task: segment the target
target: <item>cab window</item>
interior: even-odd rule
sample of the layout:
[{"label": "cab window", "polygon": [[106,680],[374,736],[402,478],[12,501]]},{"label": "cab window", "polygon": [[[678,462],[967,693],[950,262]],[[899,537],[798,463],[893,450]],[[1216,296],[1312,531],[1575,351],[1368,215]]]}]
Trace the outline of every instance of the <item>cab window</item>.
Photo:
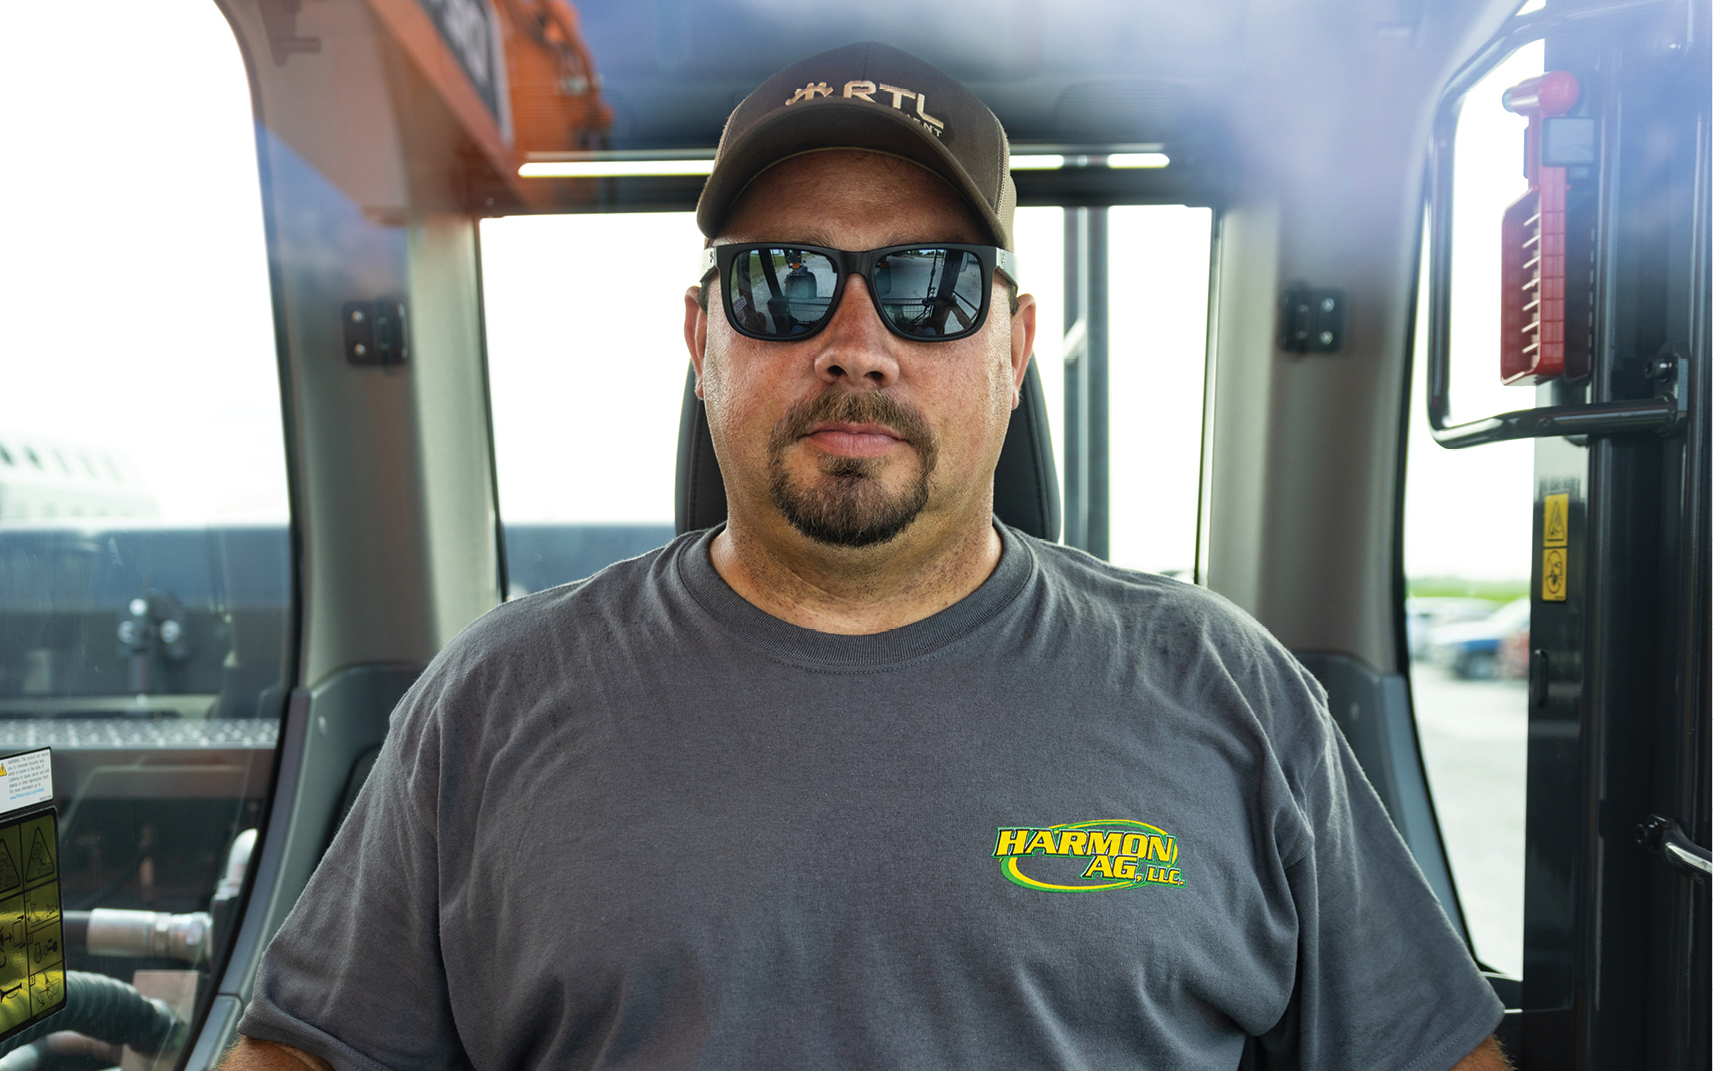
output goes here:
[{"label": "cab window", "polygon": [[[687,362],[681,330],[682,293],[694,279],[702,238],[688,212],[517,216],[483,221],[481,243],[489,373],[508,598],[590,575],[609,563],[663,545],[673,534],[676,445]],[[1123,420],[1111,421],[1108,438],[1091,446],[1109,461],[1110,557],[1117,565],[1194,576],[1211,217],[1208,209],[1179,206],[1121,206],[1109,210],[1111,252],[1096,283],[1123,297],[1110,325],[1110,395],[1122,399]],[[1041,302],[1035,351],[1062,487],[1064,476],[1064,209],[1028,206],[1017,211],[1016,232],[1023,287]]]},{"label": "cab window", "polygon": [[522,216],[484,220],[480,234],[490,390],[500,515],[504,533],[506,597],[512,598],[590,575],[609,564],[661,546],[673,537],[676,443],[688,359],[682,333],[683,292],[694,281],[702,240],[691,212]]},{"label": "cab window", "polygon": [[[18,42],[77,41],[75,67],[61,48],[14,48],[0,71],[11,165],[0,170],[0,197],[14,206],[0,265],[0,615],[0,756],[51,747],[67,969],[111,974],[166,1002],[187,1020],[222,954],[271,773],[293,642],[291,541],[280,393],[250,96],[239,48],[217,6],[109,5],[87,25],[55,5],[24,5],[8,12],[8,33]],[[120,909],[154,912],[177,937],[166,955],[134,940],[87,938],[89,914]],[[170,60],[138,41],[172,41]]]},{"label": "cab window", "polygon": [[[1520,979],[1523,959],[1523,905],[1528,699],[1528,631],[1534,450],[1529,440],[1492,443],[1470,450],[1443,450],[1432,438],[1426,418],[1426,289],[1418,306],[1405,510],[1406,623],[1413,698],[1423,757],[1448,858],[1476,956],[1499,972]],[[1542,72],[1542,45],[1523,48],[1487,76],[1465,98],[1455,142],[1451,419],[1465,421],[1532,405],[1529,388],[1502,385],[1499,378],[1501,216],[1527,188],[1522,172],[1524,120],[1501,106],[1503,90]]]},{"label": "cab window", "polygon": [[1175,205],[1118,206],[1110,209],[1109,272],[1112,347],[1110,393],[1111,560],[1118,565],[1171,575],[1187,581],[1195,579],[1207,353],[1207,328],[1212,212],[1206,208]]}]

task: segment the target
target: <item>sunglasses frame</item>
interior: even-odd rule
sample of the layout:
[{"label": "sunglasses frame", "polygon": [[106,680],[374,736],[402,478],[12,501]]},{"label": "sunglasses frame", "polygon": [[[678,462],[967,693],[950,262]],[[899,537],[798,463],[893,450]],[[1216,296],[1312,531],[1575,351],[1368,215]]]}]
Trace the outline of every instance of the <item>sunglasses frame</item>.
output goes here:
[{"label": "sunglasses frame", "polygon": [[[770,342],[795,342],[809,339],[824,329],[838,311],[849,275],[860,274],[866,281],[876,316],[892,334],[912,342],[950,342],[974,335],[985,323],[992,300],[992,286],[995,273],[1003,274],[1013,285],[1017,285],[1017,259],[1015,253],[997,246],[946,242],[916,242],[862,251],[851,251],[805,244],[775,241],[716,245],[703,249],[701,280],[705,283],[709,275],[716,273],[721,281],[722,300],[728,324],[743,336]],[[976,255],[982,274],[982,302],[969,328],[954,334],[920,336],[904,333],[879,308],[874,272],[882,259],[888,255],[922,250],[942,250],[959,251]],[[799,334],[783,336],[754,332],[740,325],[732,307],[733,289],[729,283],[732,266],[739,254],[778,249],[825,255],[833,263],[837,277],[825,315],[811,329]]]}]

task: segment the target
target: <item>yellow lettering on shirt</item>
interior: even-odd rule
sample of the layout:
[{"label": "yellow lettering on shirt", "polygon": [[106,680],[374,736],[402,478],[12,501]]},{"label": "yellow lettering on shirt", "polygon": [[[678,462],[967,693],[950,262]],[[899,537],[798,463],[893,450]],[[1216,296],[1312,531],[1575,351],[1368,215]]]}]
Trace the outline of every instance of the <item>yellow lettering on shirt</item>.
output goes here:
[{"label": "yellow lettering on shirt", "polygon": [[1122,834],[1115,831],[1090,831],[1088,850],[1090,854],[1103,855],[1113,855],[1122,854],[1121,849]]}]

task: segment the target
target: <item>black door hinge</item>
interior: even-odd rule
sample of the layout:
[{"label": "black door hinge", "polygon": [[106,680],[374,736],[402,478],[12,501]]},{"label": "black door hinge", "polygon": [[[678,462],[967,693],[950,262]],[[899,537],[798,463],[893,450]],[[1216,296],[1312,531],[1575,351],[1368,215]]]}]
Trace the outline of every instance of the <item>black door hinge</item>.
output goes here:
[{"label": "black door hinge", "polygon": [[1644,367],[1644,374],[1654,385],[1656,398],[1673,402],[1676,410],[1675,421],[1660,430],[1660,434],[1668,435],[1680,430],[1687,421],[1689,396],[1688,383],[1691,365],[1682,348],[1672,343],[1665,343],[1654,357],[1649,358]]}]

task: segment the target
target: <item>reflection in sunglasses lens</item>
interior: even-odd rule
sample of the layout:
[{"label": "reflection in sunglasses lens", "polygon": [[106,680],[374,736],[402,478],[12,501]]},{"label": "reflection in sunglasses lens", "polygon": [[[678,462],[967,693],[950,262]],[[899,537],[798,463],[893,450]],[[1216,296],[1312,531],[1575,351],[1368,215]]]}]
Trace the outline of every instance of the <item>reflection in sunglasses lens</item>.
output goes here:
[{"label": "reflection in sunglasses lens", "polygon": [[889,322],[902,333],[912,337],[929,338],[961,335],[972,329],[982,308],[981,261],[971,252],[941,248],[923,248],[888,254],[886,290],[883,294],[877,277],[876,302]]},{"label": "reflection in sunglasses lens", "polygon": [[834,266],[825,255],[810,251],[778,247],[740,252],[733,261],[730,280],[732,317],[740,329],[771,337],[790,337],[804,334],[816,327],[828,312],[838,276]]},{"label": "reflection in sunglasses lens", "polygon": [[[979,256],[967,251],[927,247],[890,253],[873,267],[870,277],[872,298],[884,319],[903,336],[926,339],[960,336],[973,329],[980,315],[985,294]],[[789,338],[808,334],[828,316],[839,279],[837,267],[826,254],[788,247],[764,247],[741,251],[733,258],[729,283],[731,318],[740,330],[769,338]]]}]

